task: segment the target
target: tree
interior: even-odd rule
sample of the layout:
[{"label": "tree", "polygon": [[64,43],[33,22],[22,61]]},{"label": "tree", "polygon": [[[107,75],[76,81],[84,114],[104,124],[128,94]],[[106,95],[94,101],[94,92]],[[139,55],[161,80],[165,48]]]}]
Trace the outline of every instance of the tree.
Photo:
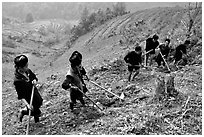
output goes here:
[{"label": "tree", "polygon": [[89,17],[90,22],[93,23],[96,21],[96,13],[94,11]]},{"label": "tree", "polygon": [[126,12],[126,6],[124,2],[118,2],[114,5],[113,6],[113,11],[116,16],[121,16],[125,14]]},{"label": "tree", "polygon": [[82,12],[81,15],[81,22],[87,21],[88,20],[89,12],[87,8],[88,7],[85,7]]},{"label": "tree", "polygon": [[193,28],[195,24],[195,20],[196,20],[199,14],[202,10],[202,3],[200,2],[196,2],[195,4],[189,3],[188,6],[188,10],[187,8],[188,12],[188,16],[187,20],[184,20],[183,18],[182,22],[184,26],[185,26],[187,30],[186,35],[187,38],[190,38],[192,32],[192,28]]},{"label": "tree", "polygon": [[28,13],[26,16],[26,20],[24,20],[28,23],[33,22],[34,21],[32,13]]},{"label": "tree", "polygon": [[104,23],[105,19],[105,17],[104,13],[100,8],[96,13],[96,22],[97,26],[98,26]]},{"label": "tree", "polygon": [[81,19],[80,23],[85,34],[87,31],[89,31],[90,22],[89,21],[89,12],[87,8],[88,7],[85,7],[81,15]]},{"label": "tree", "polygon": [[113,14],[110,8],[107,8],[106,11],[106,20],[112,19],[113,15]]},{"label": "tree", "polygon": [[96,27],[96,13],[94,12],[90,14],[92,15],[89,16],[90,27],[89,25],[90,29],[94,29],[92,28]]}]

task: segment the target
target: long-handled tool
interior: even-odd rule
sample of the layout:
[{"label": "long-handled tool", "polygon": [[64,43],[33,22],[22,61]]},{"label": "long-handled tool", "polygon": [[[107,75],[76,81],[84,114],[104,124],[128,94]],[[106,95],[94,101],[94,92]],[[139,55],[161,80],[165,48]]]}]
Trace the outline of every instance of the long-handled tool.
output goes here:
[{"label": "long-handled tool", "polygon": [[152,51],[154,50],[152,49],[148,51],[144,54],[141,55],[143,56],[151,52]]},{"label": "long-handled tool", "polygon": [[[30,122],[31,110],[29,108],[29,116],[27,126],[26,135],[30,134],[29,133],[29,128]],[[30,104],[29,104],[31,107],[33,100],[34,92],[35,86],[33,84],[32,90]]]},{"label": "long-handled tool", "polygon": [[113,95],[122,100],[124,100],[124,94],[123,93],[119,96],[112,92],[108,90],[94,82],[90,80],[88,81],[95,85],[101,88],[107,92]]},{"label": "long-handled tool", "polygon": [[153,68],[149,66],[139,65],[134,65],[132,66],[143,68],[143,67],[146,68]]},{"label": "long-handled tool", "polygon": [[95,102],[86,95],[83,91],[78,88],[79,91],[87,98],[95,105],[102,111],[104,110],[98,106]]},{"label": "long-handled tool", "polygon": [[168,64],[164,58],[164,57],[161,52],[159,52],[163,59],[163,60],[165,63],[167,67],[169,74],[171,71]]}]

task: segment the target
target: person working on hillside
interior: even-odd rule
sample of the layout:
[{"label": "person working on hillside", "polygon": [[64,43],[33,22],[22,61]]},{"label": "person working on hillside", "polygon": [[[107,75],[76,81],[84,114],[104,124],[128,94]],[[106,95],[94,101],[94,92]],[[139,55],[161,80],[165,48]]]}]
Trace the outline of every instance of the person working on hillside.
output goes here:
[{"label": "person working on hillside", "polygon": [[24,55],[19,55],[21,56],[17,56],[14,60],[15,68],[15,72],[14,84],[18,97],[18,99],[23,101],[26,106],[25,108],[21,110],[19,117],[19,121],[22,122],[23,116],[29,114],[29,110],[31,110],[31,116],[35,116],[34,117],[35,122],[39,122],[39,118],[41,114],[40,108],[42,105],[43,100],[36,87],[34,87],[34,94],[33,99],[32,106],[30,106],[31,95],[33,86],[35,85],[38,80],[36,76],[28,67],[28,58]]},{"label": "person working on hillside", "polygon": [[187,65],[187,46],[191,43],[189,42],[191,41],[187,40],[183,43],[185,44],[181,44],[177,47],[176,47],[175,51],[176,49],[174,56],[174,64],[177,66],[182,59],[183,61],[184,66],[186,63]]},{"label": "person working on hillside", "polygon": [[74,51],[69,59],[69,60],[71,64],[70,70],[68,72],[64,81],[62,85],[62,88],[66,90],[69,89],[70,89],[70,100],[71,98],[70,104],[70,108],[72,112],[74,108],[75,103],[76,105],[76,100],[79,100],[84,107],[85,105],[85,103],[83,97],[83,93],[86,93],[88,91],[83,80],[83,79],[85,75],[88,81],[88,78],[86,74],[86,72],[84,68],[81,64],[82,60],[82,55],[78,51]]},{"label": "person working on hillside", "polygon": [[135,71],[135,73],[133,77],[134,80],[135,76],[139,74],[140,64],[141,66],[142,60],[141,56],[142,54],[141,48],[140,46],[136,46],[135,49],[135,51],[132,51],[128,52],[128,53],[124,58],[125,62],[128,64],[128,68],[129,74],[128,81],[132,80],[131,79],[131,76],[134,69]]},{"label": "person working on hillside", "polygon": [[163,67],[164,65],[165,67],[165,63],[161,55],[162,54],[163,55],[164,59],[168,59],[167,58],[169,54],[170,50],[169,43],[170,45],[170,39],[166,39],[164,44],[159,45],[159,49],[161,53],[161,54],[158,54],[156,58],[156,61],[158,65],[159,68],[162,62]]},{"label": "person working on hillside", "polygon": [[145,58],[144,63],[146,67],[147,65],[147,64],[149,56],[150,56],[150,62],[149,64],[151,67],[152,61],[155,56],[154,53],[155,55],[155,50],[158,46],[159,44],[158,40],[159,38],[155,33],[152,38],[148,38],[146,41],[145,54]]}]

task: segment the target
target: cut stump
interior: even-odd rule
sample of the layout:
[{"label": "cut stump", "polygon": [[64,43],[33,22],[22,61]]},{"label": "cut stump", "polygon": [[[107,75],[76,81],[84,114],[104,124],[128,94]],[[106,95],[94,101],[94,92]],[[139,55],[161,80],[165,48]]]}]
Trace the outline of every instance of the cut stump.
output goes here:
[{"label": "cut stump", "polygon": [[175,76],[172,74],[167,74],[169,75],[161,76],[160,75],[158,76],[157,77],[155,81],[156,88],[155,93],[155,97],[159,98],[160,99],[161,99],[165,97],[175,97],[177,96],[179,92],[175,89],[174,84],[174,80]]}]

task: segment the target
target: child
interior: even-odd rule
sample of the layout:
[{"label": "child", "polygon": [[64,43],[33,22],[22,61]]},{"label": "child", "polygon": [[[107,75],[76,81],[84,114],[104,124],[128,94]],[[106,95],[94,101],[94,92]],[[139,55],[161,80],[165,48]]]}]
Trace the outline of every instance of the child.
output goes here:
[{"label": "child", "polygon": [[131,76],[134,69],[135,71],[135,73],[133,77],[134,80],[135,76],[139,74],[139,70],[142,60],[141,56],[142,54],[141,48],[140,46],[136,46],[135,49],[135,51],[132,51],[127,54],[124,59],[125,61],[128,65],[128,70],[130,74],[129,73],[128,81],[131,81]]},{"label": "child", "polygon": [[85,105],[85,103],[83,99],[83,93],[79,92],[81,91],[86,92],[87,90],[87,88],[83,85],[85,85],[83,80],[83,76],[86,75],[86,71],[85,70],[81,65],[82,59],[82,55],[78,51],[74,51],[76,52],[73,52],[69,60],[71,64],[71,67],[66,76],[66,78],[63,83],[62,86],[62,88],[66,90],[69,89],[70,89],[70,99],[71,97],[70,105],[70,109],[73,111],[74,108],[73,108],[76,103],[76,100],[79,100],[84,107]]},{"label": "child", "polygon": [[166,39],[165,42],[165,44],[163,44],[159,45],[159,47],[161,54],[158,54],[156,58],[156,61],[158,65],[159,68],[161,64],[161,62],[164,67],[165,65],[164,61],[161,55],[162,54],[163,55],[165,59],[167,59],[170,49],[169,45],[170,43],[170,39]]},{"label": "child", "polygon": [[[77,72],[80,77],[81,80],[83,85],[83,91],[85,94],[88,90],[85,83],[83,78],[85,77],[87,81],[88,79],[89,81],[87,74],[86,76],[86,72],[84,68],[81,63],[82,61],[82,54],[77,51],[74,51],[71,56],[73,57],[75,55],[79,57],[79,62],[76,63],[76,66],[78,67],[76,67],[78,71]],[[80,65],[77,65],[78,64]]]},{"label": "child", "polygon": [[29,113],[28,109],[31,110],[31,115],[35,117],[34,118],[35,122],[39,122],[39,118],[41,114],[41,112],[39,108],[41,107],[43,100],[36,87],[34,89],[34,94],[33,99],[32,106],[30,106],[30,101],[31,97],[32,89],[34,85],[38,80],[36,76],[28,67],[28,58],[24,55],[19,55],[21,56],[17,56],[14,60],[15,66],[15,73],[14,84],[18,97],[19,100],[21,100],[21,98],[26,106],[27,107],[20,111],[19,120],[21,123],[24,115],[28,115]]}]

